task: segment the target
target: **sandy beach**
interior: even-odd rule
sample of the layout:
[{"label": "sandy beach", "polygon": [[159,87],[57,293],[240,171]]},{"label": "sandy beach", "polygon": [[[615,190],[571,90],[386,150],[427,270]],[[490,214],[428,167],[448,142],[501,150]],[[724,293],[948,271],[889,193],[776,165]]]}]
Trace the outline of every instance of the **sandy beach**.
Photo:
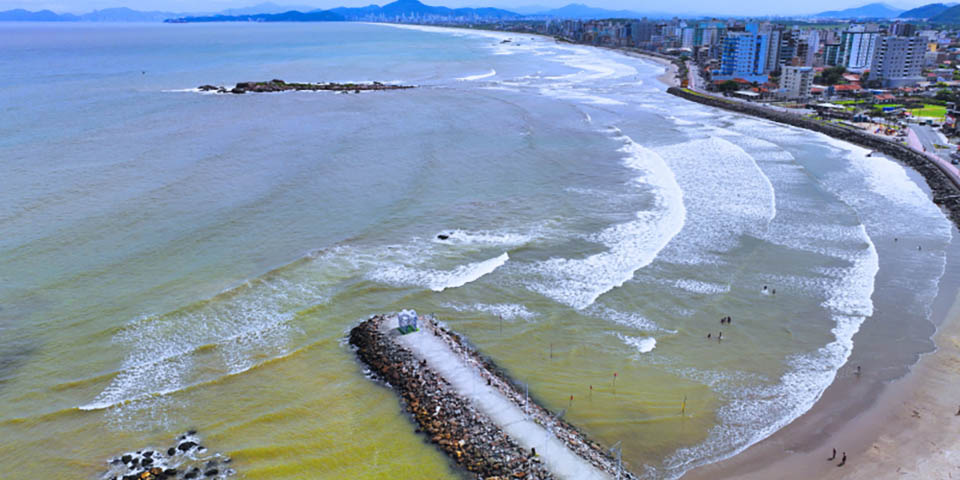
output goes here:
[{"label": "sandy beach", "polygon": [[677,78],[678,70],[677,66],[673,63],[667,60],[662,58],[633,51],[621,50],[615,50],[626,55],[654,62],[665,67],[664,73],[657,77],[657,80],[669,86],[680,86],[680,83]]},{"label": "sandy beach", "polygon": [[[956,286],[956,275],[948,272],[940,289],[945,311],[939,313],[943,320],[934,338],[937,348],[935,352],[922,356],[907,375],[881,387],[876,396],[868,385],[871,372],[865,369],[860,376],[856,375],[854,365],[849,364],[840,370],[836,380],[812,409],[791,424],[732,458],[690,471],[684,479],[742,478],[747,479],[835,479],[862,479],[895,478],[936,479],[960,478],[960,418],[957,414],[960,407],[960,300]],[[839,468],[844,451],[847,456],[847,463]],[[837,451],[835,459],[828,461],[835,447]]]}]

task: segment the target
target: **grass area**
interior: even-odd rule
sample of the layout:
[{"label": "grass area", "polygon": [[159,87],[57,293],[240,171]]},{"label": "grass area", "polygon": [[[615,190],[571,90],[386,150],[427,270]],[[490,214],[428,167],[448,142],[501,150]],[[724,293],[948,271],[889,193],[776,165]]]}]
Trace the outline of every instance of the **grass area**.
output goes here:
[{"label": "grass area", "polygon": [[923,108],[913,109],[909,110],[912,115],[918,117],[925,117],[943,120],[946,114],[946,107],[937,105],[925,104]]},{"label": "grass area", "polygon": [[900,108],[904,106],[901,104],[876,104],[872,106],[874,109],[881,110],[884,108]]},{"label": "grass area", "polygon": [[861,104],[867,102],[864,100],[842,100],[840,101],[831,102],[838,105],[846,105]]}]

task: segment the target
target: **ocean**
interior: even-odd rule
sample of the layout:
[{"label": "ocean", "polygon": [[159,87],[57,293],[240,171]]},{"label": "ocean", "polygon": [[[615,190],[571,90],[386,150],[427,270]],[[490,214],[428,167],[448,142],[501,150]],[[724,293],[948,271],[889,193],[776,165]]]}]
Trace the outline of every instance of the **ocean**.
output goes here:
[{"label": "ocean", "polygon": [[[526,386],[532,396],[608,447],[620,441],[630,469],[649,478],[676,478],[693,467],[732,456],[807,412],[834,380],[862,363],[875,383],[896,378],[933,346],[933,307],[953,246],[953,226],[933,203],[921,177],[892,160],[818,134],[693,104],[665,93],[660,65],[611,51],[518,34],[350,23],[236,24],[0,24],[0,348],[0,459],[4,478],[100,477],[110,458],[132,449],[164,447],[186,429],[197,429],[210,449],[230,455],[241,478],[457,478],[463,475],[413,427],[391,391],[367,378],[344,339],[349,328],[372,315],[408,308],[436,315]],[[233,95],[201,94],[195,87],[274,79],[308,82],[379,82],[417,85],[417,89],[349,94],[326,92]]]}]

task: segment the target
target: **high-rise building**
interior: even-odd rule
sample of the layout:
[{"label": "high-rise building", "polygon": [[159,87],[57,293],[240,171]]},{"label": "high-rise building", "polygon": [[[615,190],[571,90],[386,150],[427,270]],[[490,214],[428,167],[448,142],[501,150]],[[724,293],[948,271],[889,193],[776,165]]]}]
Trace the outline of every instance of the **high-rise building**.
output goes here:
[{"label": "high-rise building", "polygon": [[841,40],[833,57],[828,51],[828,64],[843,66],[848,70],[854,72],[861,72],[870,68],[877,46],[880,35],[875,25],[851,25],[841,36]]},{"label": "high-rise building", "polygon": [[908,37],[887,36],[880,38],[876,53],[871,66],[870,81],[879,81],[884,88],[895,88],[913,85],[923,80],[922,71],[927,44],[925,39],[920,37]]},{"label": "high-rise building", "polygon": [[779,93],[782,98],[798,100],[809,98],[813,83],[814,73],[813,68],[809,66],[784,66],[782,69],[782,74],[780,78],[780,86]]},{"label": "high-rise building", "polygon": [[769,35],[750,32],[728,32],[721,46],[721,64],[719,69],[713,73],[713,78],[717,80],[725,80],[740,78],[750,81],[765,82],[767,78],[767,62],[769,43]]},{"label": "high-rise building", "polygon": [[890,35],[897,36],[908,37],[913,36],[916,32],[916,25],[909,23],[904,23],[899,21],[890,25],[889,31]]}]

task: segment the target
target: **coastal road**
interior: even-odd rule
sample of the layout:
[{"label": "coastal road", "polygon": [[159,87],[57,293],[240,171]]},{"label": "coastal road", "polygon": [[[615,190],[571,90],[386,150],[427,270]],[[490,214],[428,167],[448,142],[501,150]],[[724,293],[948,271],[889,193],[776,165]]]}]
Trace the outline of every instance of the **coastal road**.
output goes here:
[{"label": "coastal road", "polygon": [[954,148],[938,149],[935,145],[949,145],[945,138],[933,128],[929,126],[916,124],[910,124],[909,128],[914,131],[922,144],[926,152],[934,154],[950,162],[950,154],[957,150]]}]

